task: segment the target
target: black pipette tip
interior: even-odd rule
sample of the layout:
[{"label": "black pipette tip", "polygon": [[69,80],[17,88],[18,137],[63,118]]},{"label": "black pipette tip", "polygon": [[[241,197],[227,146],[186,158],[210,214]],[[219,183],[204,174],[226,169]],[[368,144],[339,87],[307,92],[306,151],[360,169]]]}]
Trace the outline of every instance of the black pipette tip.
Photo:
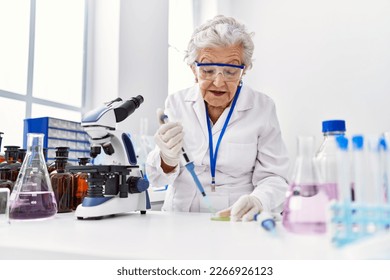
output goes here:
[{"label": "black pipette tip", "polygon": [[160,116],[160,119],[161,123],[165,123],[166,119],[168,118],[167,115],[163,114]]}]

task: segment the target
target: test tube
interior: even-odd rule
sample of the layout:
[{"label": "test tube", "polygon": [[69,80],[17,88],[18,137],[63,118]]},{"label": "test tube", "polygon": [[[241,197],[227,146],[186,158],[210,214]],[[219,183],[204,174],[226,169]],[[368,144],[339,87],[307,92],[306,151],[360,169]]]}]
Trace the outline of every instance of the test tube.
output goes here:
[{"label": "test tube", "polygon": [[339,196],[339,200],[345,203],[349,203],[352,201],[351,196],[351,188],[350,169],[350,165],[348,151],[348,138],[342,135],[336,137],[336,141],[338,145],[339,149],[336,156],[337,164],[337,184]]}]

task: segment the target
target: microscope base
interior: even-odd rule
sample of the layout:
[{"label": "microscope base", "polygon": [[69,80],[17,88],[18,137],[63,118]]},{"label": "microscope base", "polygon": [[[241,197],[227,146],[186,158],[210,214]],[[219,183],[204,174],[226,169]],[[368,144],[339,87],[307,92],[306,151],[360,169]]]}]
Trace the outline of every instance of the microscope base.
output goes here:
[{"label": "microscope base", "polygon": [[[75,216],[79,219],[89,219],[87,218],[97,219],[117,214],[121,214],[130,212],[135,211],[139,211],[143,214],[145,214],[147,209],[147,192],[141,192],[143,193],[129,194],[127,198],[120,198],[119,196],[115,196],[106,200],[101,203],[92,206],[90,205],[84,206],[84,202],[78,206],[75,212]],[[94,199],[95,198],[91,198],[90,201]]]}]

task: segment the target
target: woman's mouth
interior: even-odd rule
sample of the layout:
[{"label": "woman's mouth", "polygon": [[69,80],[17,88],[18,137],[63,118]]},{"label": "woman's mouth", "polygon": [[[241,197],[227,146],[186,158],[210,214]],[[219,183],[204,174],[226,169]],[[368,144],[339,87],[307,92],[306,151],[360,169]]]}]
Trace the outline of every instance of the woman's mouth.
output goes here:
[{"label": "woman's mouth", "polygon": [[211,93],[216,96],[221,96],[225,94],[227,92],[223,91],[218,91],[210,90]]}]

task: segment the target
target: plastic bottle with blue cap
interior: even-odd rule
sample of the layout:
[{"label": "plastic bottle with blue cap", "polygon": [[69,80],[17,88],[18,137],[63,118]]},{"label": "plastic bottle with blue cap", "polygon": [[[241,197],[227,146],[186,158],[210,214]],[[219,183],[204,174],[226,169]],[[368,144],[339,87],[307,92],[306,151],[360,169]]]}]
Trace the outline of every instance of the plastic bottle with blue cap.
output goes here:
[{"label": "plastic bottle with blue cap", "polygon": [[330,200],[338,200],[339,197],[337,187],[337,163],[336,156],[338,149],[336,139],[337,136],[344,136],[346,131],[346,125],[344,120],[327,120],[322,122],[323,141],[318,150],[316,154],[316,164],[319,170],[320,182],[325,188]]}]

